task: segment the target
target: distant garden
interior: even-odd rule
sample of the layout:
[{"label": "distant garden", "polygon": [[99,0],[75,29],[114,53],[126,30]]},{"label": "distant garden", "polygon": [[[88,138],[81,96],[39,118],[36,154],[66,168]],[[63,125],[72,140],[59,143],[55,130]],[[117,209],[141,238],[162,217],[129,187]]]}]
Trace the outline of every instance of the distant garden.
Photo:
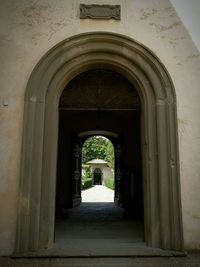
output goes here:
[{"label": "distant garden", "polygon": [[[90,161],[96,159],[100,159],[106,161],[109,167],[113,170],[114,168],[114,151],[113,146],[110,140],[102,136],[92,136],[86,140],[82,148],[82,190],[88,189],[88,188],[92,187],[93,183],[93,174],[91,170],[91,166],[87,163]],[[107,187],[114,190],[114,174],[109,177],[105,177],[104,181],[103,179],[103,184]]]}]

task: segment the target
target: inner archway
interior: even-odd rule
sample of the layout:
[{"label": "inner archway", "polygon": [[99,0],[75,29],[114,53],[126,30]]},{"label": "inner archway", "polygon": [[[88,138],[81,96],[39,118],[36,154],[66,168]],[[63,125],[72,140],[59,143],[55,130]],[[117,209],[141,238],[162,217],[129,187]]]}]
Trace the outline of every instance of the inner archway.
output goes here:
[{"label": "inner archway", "polygon": [[81,72],[98,67],[114,70],[125,76],[136,88],[141,100],[142,143],[144,188],[144,209],[146,242],[148,246],[174,250],[183,250],[180,192],[178,148],[177,137],[177,123],[175,90],[169,75],[162,63],[154,54],[142,45],[126,37],[111,33],[88,33],[69,38],[62,42],[49,51],[41,60],[34,70],[28,83],[25,98],[23,142],[22,155],[21,180],[19,194],[19,206],[16,241],[16,253],[25,253],[51,247],[54,239],[54,226],[55,194],[58,129],[58,106],[61,93],[70,80]]},{"label": "inner archway", "polygon": [[98,184],[107,186],[114,190],[114,148],[112,142],[107,138],[103,136],[95,135],[90,137],[83,143],[82,150],[82,172],[81,170],[82,178],[82,189],[86,187]]},{"label": "inner archway", "polygon": [[141,150],[141,124],[140,122],[141,110],[140,98],[135,88],[127,78],[117,72],[107,69],[99,69],[95,68],[81,73],[71,80],[62,93],[60,98],[59,111],[60,116],[59,125],[58,159],[57,174],[58,180],[57,189],[60,189],[57,200],[57,206],[61,206],[60,210],[76,206],[81,202],[81,172],[80,168],[81,164],[81,151],[83,143],[91,132],[105,132],[104,136],[109,138],[113,144],[115,152],[115,202],[122,206],[124,201],[129,202],[130,195],[133,189],[130,189],[134,179],[141,181],[135,183],[142,188],[142,173]]},{"label": "inner archway", "polygon": [[[64,211],[63,219],[58,218],[57,226],[62,225],[63,233],[56,227],[55,241],[62,246],[61,242],[65,237],[65,250],[67,247],[67,240],[71,244],[79,239],[79,250],[81,255],[87,249],[80,245],[87,241],[88,250],[93,256],[99,250],[98,244],[103,242],[109,246],[109,250],[102,247],[100,252],[107,256],[108,253],[115,254],[119,250],[126,253],[130,243],[143,242],[144,238],[143,224],[143,202],[142,177],[140,115],[141,117],[141,105],[139,96],[135,88],[130,81],[118,72],[104,68],[96,68],[83,72],[71,80],[64,89],[60,98],[59,111],[60,116],[59,123],[58,160],[57,174],[56,211]],[[109,169],[106,161],[106,150],[111,140],[114,151],[114,167],[115,185],[112,203],[107,203],[106,196],[110,190],[103,185],[103,179],[106,179],[106,172]],[[82,160],[91,167],[93,188],[88,189],[88,194],[92,193],[95,199],[91,203],[90,201],[82,203],[81,178],[82,174],[81,165]],[[88,154],[85,149],[88,143],[89,153],[88,160],[81,159],[81,155]],[[99,202],[99,195],[106,199]],[[102,136],[97,136],[98,131],[105,134]],[[68,219],[64,219],[66,211],[68,211]],[[87,196],[83,191],[84,198],[90,200]],[[89,135],[96,132],[96,136]],[[73,231],[74,236],[70,235]],[[121,241],[116,243],[119,238]],[[101,238],[98,237],[101,232]],[[88,217],[84,215],[88,213]],[[115,199],[115,206],[113,202]]]}]

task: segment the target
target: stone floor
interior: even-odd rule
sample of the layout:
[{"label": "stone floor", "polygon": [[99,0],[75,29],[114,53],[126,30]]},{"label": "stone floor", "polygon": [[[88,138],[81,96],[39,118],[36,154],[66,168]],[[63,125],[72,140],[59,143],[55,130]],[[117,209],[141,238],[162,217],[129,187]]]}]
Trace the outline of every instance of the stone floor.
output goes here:
[{"label": "stone floor", "polygon": [[189,254],[184,257],[125,257],[116,257],[114,258],[110,257],[102,258],[104,257],[92,258],[60,258],[28,259],[14,259],[6,257],[0,258],[0,267],[13,267],[11,266],[19,267],[200,267],[200,254]]},{"label": "stone floor", "polygon": [[123,209],[115,206],[113,202],[113,191],[100,186],[96,186],[83,193],[83,202],[81,206],[70,211],[67,218],[56,221],[55,243],[52,249],[45,250],[36,255],[27,255],[31,258],[0,258],[0,267],[16,266],[17,267],[35,267],[39,266],[58,267],[62,266],[83,267],[115,267],[127,267],[131,266],[140,267],[144,266],[183,267],[200,267],[200,254],[190,254],[186,256],[182,254],[177,254],[175,258],[173,252],[154,249],[147,247],[143,241],[143,226],[141,222],[134,221],[123,217]]},{"label": "stone floor", "polygon": [[55,238],[55,243],[52,249],[48,251],[51,255],[68,256],[95,256],[133,255],[133,245],[136,245],[134,254],[137,254],[138,250],[144,245],[143,236],[143,222],[134,220],[123,217],[123,209],[115,206],[113,202],[84,202],[80,206],[69,211],[68,218],[62,219],[56,221]]},{"label": "stone floor", "polygon": [[124,255],[132,255],[132,245],[136,243],[140,245],[143,244],[143,226],[142,222],[129,219],[123,217],[123,209],[115,206],[113,202],[114,198],[114,191],[102,185],[97,185],[89,189],[82,191],[82,204],[78,207],[70,210],[67,219],[56,220],[55,239],[55,244],[50,251],[51,255],[72,256],[112,256],[117,254]]}]

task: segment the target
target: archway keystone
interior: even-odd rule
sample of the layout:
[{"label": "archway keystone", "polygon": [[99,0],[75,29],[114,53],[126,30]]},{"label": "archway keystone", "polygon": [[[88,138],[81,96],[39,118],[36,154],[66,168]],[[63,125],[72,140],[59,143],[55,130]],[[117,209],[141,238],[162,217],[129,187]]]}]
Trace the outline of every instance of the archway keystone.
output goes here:
[{"label": "archway keystone", "polygon": [[148,246],[174,250],[183,250],[179,173],[179,160],[178,156],[176,100],[174,87],[168,73],[163,65],[155,55],[142,45],[133,40],[121,35],[102,32],[92,32],[78,35],[63,41],[50,50],[39,62],[32,73],[27,86],[25,98],[23,139],[21,169],[21,174],[16,242],[16,253],[25,253],[51,247],[53,243],[54,234],[55,193],[58,131],[58,106],[61,93],[71,79],[82,72],[97,67],[101,67],[114,70],[120,73],[130,80],[137,90],[140,96],[142,107],[142,141],[144,193],[145,227],[145,241]]}]

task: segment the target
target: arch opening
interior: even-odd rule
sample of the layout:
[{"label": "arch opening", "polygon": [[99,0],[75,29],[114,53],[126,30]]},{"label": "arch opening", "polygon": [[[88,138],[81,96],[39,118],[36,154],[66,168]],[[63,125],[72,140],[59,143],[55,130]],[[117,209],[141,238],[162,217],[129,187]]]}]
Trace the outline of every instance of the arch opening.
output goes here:
[{"label": "arch opening", "polygon": [[82,150],[82,157],[81,164],[82,172],[81,170],[82,178],[82,191],[86,183],[89,185],[85,187],[95,185],[103,185],[108,186],[110,183],[110,188],[114,190],[114,148],[112,143],[108,138],[99,135],[95,135],[90,137],[83,143]]},{"label": "arch opening", "polygon": [[[35,69],[32,74],[27,87],[25,99],[22,159],[19,208],[16,241],[16,253],[25,253],[51,247],[54,239],[54,221],[57,147],[58,131],[58,109],[60,96],[65,86],[77,75],[90,69],[101,68],[111,69],[124,75],[135,87],[141,99],[141,144],[144,199],[144,208],[145,240],[148,246],[174,250],[183,250],[183,245],[179,175],[179,167],[177,133],[176,99],[173,84],[165,68],[153,53],[140,44],[126,37],[117,34],[96,32],[79,35],[62,42],[45,55]],[[24,205],[24,200],[30,205]],[[107,131],[96,127],[100,131]],[[86,129],[84,131],[94,131]]]},{"label": "arch opening", "polygon": [[[93,240],[98,241],[99,232],[101,227],[101,233],[104,238],[105,243],[110,244],[110,253],[115,253],[112,249],[114,240],[120,236],[121,241],[124,245],[131,241],[134,242],[143,242],[143,207],[141,153],[140,130],[140,101],[138,93],[132,84],[123,76],[115,71],[108,69],[98,68],[94,68],[81,73],[71,80],[65,88],[60,97],[59,112],[60,116],[59,123],[59,127],[57,189],[57,204],[56,210],[64,211],[63,218],[68,210],[69,219],[65,221],[65,226],[71,229],[76,226],[70,225],[70,218],[76,217],[76,221],[75,225],[81,223],[83,218],[83,214],[89,214],[89,219],[88,226],[84,228],[84,235],[90,236],[92,228]],[[82,161],[90,170],[90,177],[84,180],[84,186],[92,188],[82,191],[82,181],[83,177],[81,167]],[[79,236],[79,240],[85,240],[78,228],[72,232],[76,233],[73,238],[65,234],[66,241],[70,239],[70,243]],[[95,254],[96,244],[88,244],[90,252]],[[56,227],[57,242],[60,242],[61,231]],[[115,222],[119,226],[117,230],[112,227],[109,221]],[[115,179],[112,189],[107,189],[106,185],[111,185]],[[59,218],[59,220],[57,226],[63,224]],[[96,232],[94,229],[93,221],[95,221]],[[130,236],[127,240],[128,230]],[[113,169],[109,168],[109,163]],[[96,221],[97,216],[100,221]],[[79,247],[80,251],[84,248]]]}]

